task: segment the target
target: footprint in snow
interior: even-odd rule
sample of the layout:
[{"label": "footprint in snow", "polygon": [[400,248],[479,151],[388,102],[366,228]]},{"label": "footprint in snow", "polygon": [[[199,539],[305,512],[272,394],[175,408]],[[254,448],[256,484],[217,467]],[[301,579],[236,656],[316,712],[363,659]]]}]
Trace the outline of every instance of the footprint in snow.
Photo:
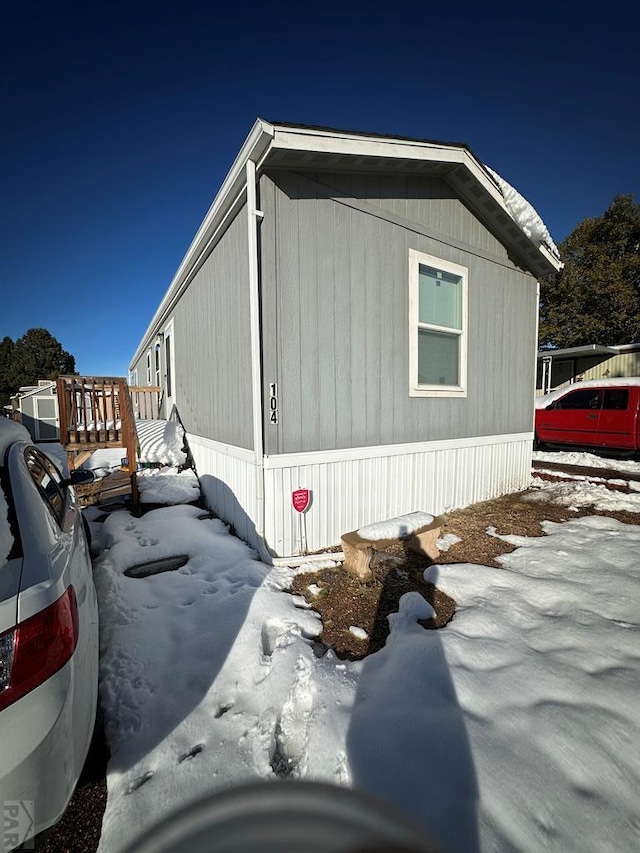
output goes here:
[{"label": "footprint in snow", "polygon": [[136,778],[130,783],[127,789],[127,794],[130,794],[137,790],[141,787],[153,777],[153,771],[148,771],[142,775]]},{"label": "footprint in snow", "polygon": [[203,751],[204,747],[204,743],[199,743],[194,745],[190,750],[180,756],[177,763],[183,763],[184,761],[193,759],[198,754]]}]

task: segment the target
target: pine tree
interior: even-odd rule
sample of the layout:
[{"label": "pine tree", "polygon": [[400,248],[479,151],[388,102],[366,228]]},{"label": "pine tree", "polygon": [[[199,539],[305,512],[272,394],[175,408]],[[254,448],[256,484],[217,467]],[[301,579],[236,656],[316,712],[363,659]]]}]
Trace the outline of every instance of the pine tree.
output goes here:
[{"label": "pine tree", "polygon": [[6,335],[0,343],[0,405],[6,405],[9,401],[10,396],[15,390],[10,383],[9,376],[14,350],[14,341]]},{"label": "pine tree", "polygon": [[59,375],[75,373],[75,358],[63,348],[59,342],[48,330],[41,328],[32,328],[14,343],[8,336],[0,344],[0,403],[7,404],[10,395],[18,391],[21,386],[32,385],[43,379],[55,380]]},{"label": "pine tree", "polygon": [[640,206],[635,204],[631,195],[618,195],[602,216],[583,220],[558,248],[565,265],[561,271],[541,282],[540,326],[539,341],[541,347],[569,347],[590,344],[610,345],[632,343],[640,340]]}]

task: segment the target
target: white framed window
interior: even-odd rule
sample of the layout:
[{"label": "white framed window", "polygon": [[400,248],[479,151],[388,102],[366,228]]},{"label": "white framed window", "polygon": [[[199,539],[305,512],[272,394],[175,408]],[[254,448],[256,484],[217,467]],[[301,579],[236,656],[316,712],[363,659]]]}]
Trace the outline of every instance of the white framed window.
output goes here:
[{"label": "white framed window", "polygon": [[146,361],[146,370],[147,386],[152,386],[152,369],[151,352],[150,348],[147,352]]},{"label": "white framed window", "polygon": [[154,350],[155,377],[155,386],[160,388],[161,382],[161,353],[160,344],[156,343]]},{"label": "white framed window", "polygon": [[413,250],[409,250],[410,319],[409,326],[410,396],[466,397],[467,392],[467,302],[468,268]]}]

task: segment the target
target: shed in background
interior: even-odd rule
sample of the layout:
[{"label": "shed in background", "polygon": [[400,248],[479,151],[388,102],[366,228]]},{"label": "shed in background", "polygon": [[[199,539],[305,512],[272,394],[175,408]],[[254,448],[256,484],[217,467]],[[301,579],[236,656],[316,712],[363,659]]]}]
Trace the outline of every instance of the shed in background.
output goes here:
[{"label": "shed in background", "polygon": [[59,415],[55,381],[39,380],[37,385],[21,387],[17,393],[11,397],[11,404],[14,412],[18,412],[21,422],[29,432],[34,442],[58,441],[59,437]]}]

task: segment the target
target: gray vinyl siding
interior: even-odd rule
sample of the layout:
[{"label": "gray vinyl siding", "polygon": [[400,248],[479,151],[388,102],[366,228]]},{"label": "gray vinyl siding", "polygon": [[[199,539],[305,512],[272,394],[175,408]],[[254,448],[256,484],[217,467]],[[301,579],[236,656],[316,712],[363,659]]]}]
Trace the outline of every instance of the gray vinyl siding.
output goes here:
[{"label": "gray vinyl siding", "polygon": [[220,442],[248,449],[253,449],[248,244],[246,207],[243,207],[209,255],[178,302],[173,312],[174,326],[173,344],[175,355],[174,395],[180,416],[187,432]]},{"label": "gray vinyl siding", "polygon": [[136,363],[131,366],[130,370],[132,374],[137,370],[137,386],[147,386],[147,354],[145,350]]},{"label": "gray vinyl siding", "polygon": [[[536,343],[536,281],[511,262],[503,245],[476,219],[442,178],[359,174],[297,174],[275,170],[260,179],[260,206],[266,215],[261,226],[263,361],[266,394],[269,382],[278,382],[278,424],[273,426],[265,416],[265,453],[270,454],[382,445],[531,431]],[[409,397],[409,248],[469,267],[468,396],[462,399]]]},{"label": "gray vinyl siding", "polygon": [[32,394],[31,396],[22,398],[20,401],[20,405],[21,423],[30,433],[32,440],[36,441],[37,439],[35,419],[35,408],[34,397]]}]

